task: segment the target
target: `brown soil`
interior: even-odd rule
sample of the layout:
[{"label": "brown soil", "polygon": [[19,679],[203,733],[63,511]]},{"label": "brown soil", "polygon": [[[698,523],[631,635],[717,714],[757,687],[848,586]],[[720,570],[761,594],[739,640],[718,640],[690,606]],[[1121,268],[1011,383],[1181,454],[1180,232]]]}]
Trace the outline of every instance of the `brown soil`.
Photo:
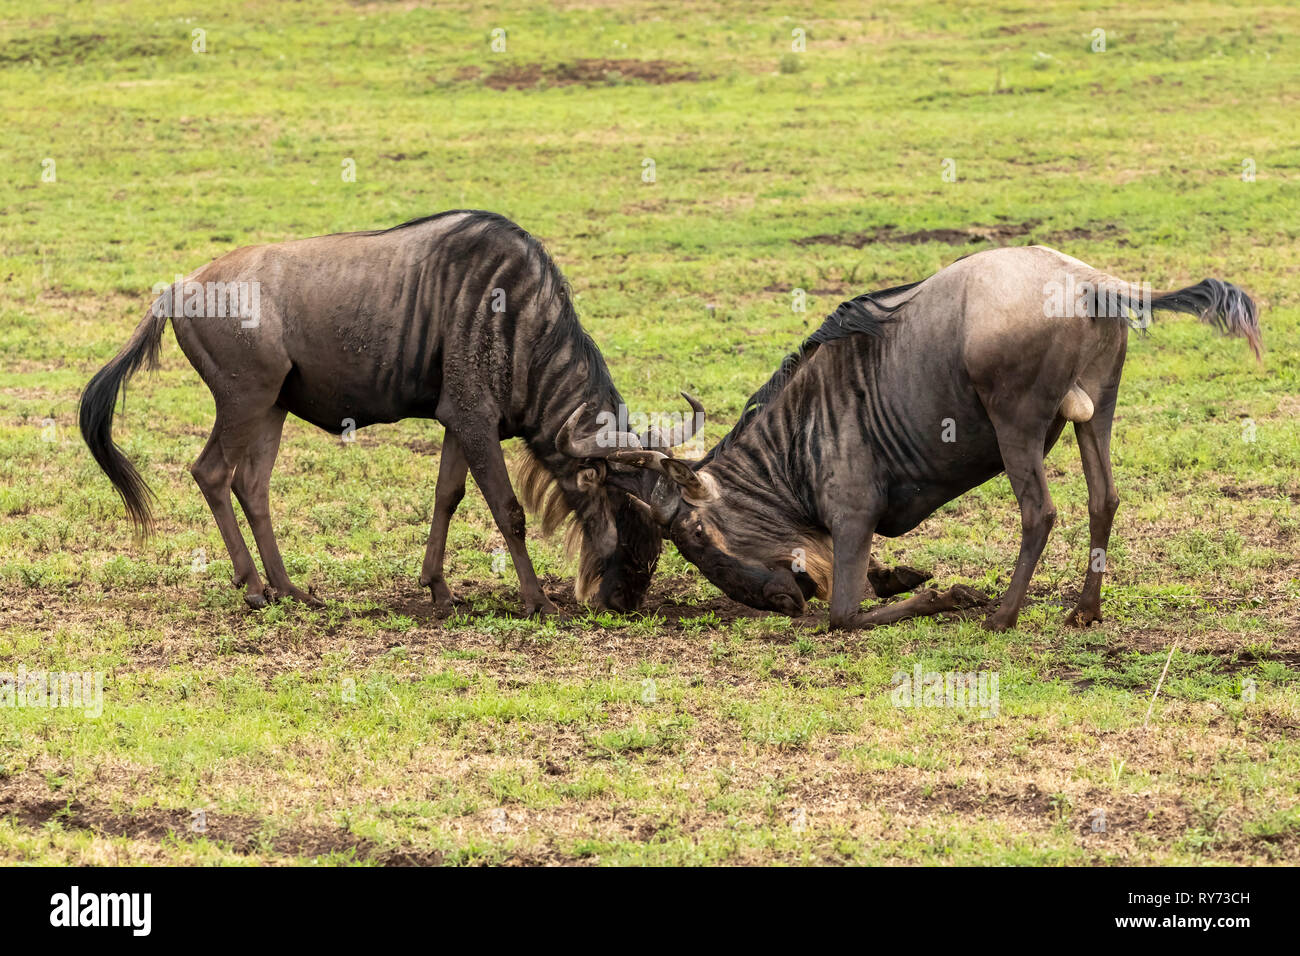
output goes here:
[{"label": "brown soil", "polygon": [[682,82],[695,82],[702,78],[700,72],[690,69],[684,64],[661,60],[611,59],[582,59],[551,65],[532,63],[507,66],[486,75],[476,66],[462,67],[456,78],[462,81],[480,80],[488,87],[499,90],[535,88],[541,86],[559,86],[578,85],[590,87],[612,85],[632,81],[658,85]]},{"label": "brown soil", "polygon": [[899,232],[894,225],[886,224],[865,232],[832,234],[821,234],[794,240],[796,245],[846,245],[855,248],[862,248],[869,244],[911,245],[936,242],[957,246],[986,241],[1002,244],[1009,240],[1029,234],[1038,223],[1031,221],[1017,224],[1012,223],[983,226],[921,230],[913,232]]},{"label": "brown soil", "polygon": [[941,243],[954,246],[962,246],[983,242],[1005,245],[1012,240],[1028,237],[1030,242],[1040,242],[1054,247],[1073,241],[1106,239],[1115,241],[1122,246],[1132,246],[1118,225],[1106,223],[1075,227],[1035,236],[1035,229],[1040,225],[1040,221],[1032,220],[1020,223],[1005,223],[990,225],[976,225],[960,228],[943,228],[901,232],[893,225],[886,224],[867,231],[832,234],[820,234],[794,240],[796,245],[841,245],[861,249],[869,244],[908,245],[931,243]]}]

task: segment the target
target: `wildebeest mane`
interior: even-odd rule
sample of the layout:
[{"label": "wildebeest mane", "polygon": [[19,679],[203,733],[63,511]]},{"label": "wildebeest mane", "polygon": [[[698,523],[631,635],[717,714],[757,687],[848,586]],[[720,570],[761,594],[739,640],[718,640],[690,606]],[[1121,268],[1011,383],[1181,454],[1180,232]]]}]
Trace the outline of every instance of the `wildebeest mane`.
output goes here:
[{"label": "wildebeest mane", "polygon": [[[597,550],[587,545],[593,528],[609,520],[596,502],[570,498],[556,480],[558,463],[573,464],[555,452],[555,432],[573,407],[584,402],[597,409],[623,404],[597,346],[582,326],[573,305],[571,287],[540,241],[503,215],[479,210],[454,210],[411,220],[381,232],[388,233],[451,217],[463,217],[438,235],[437,243],[430,255],[454,242],[459,261],[495,261],[502,251],[515,255],[521,246],[529,268],[540,278],[535,293],[535,320],[546,328],[528,342],[530,366],[542,370],[562,360],[576,369],[584,369],[581,394],[565,393],[563,407],[543,410],[543,429],[540,435],[528,435],[513,463],[516,490],[526,509],[540,519],[542,536],[553,534],[575,511],[575,504],[581,509],[565,535],[566,552],[580,555],[574,593],[581,602],[590,598],[599,587],[603,570]],[[554,396],[537,394],[536,400],[545,404]]]},{"label": "wildebeest mane", "polygon": [[826,317],[821,326],[805,339],[797,350],[788,355],[767,382],[746,401],[736,426],[700,461],[701,465],[709,462],[741,433],[764,406],[782,391],[805,361],[823,344],[857,334],[878,338],[883,338],[885,325],[906,300],[890,305],[883,304],[888,297],[910,291],[926,280],[864,294],[842,303]]},{"label": "wildebeest mane", "polygon": [[468,259],[489,252],[489,247],[504,240],[522,243],[527,260],[536,266],[541,279],[535,303],[540,313],[551,312],[553,319],[544,336],[540,336],[531,343],[533,367],[548,365],[567,344],[575,351],[568,361],[585,362],[590,371],[589,386],[586,399],[591,404],[602,403],[612,396],[616,403],[620,401],[599,349],[580,324],[573,304],[571,287],[541,241],[511,220],[499,214],[481,210],[462,209],[446,211],[413,219],[373,234],[388,234],[456,216],[464,217],[438,236],[438,246],[463,238],[467,241],[462,248]]}]

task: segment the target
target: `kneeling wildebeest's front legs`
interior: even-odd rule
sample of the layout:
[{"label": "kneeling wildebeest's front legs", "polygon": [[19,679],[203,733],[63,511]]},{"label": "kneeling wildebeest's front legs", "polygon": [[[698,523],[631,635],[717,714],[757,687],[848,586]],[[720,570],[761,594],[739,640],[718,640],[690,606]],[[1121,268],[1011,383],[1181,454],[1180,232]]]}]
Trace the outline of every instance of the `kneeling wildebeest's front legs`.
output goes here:
[{"label": "kneeling wildebeest's front legs", "polygon": [[868,581],[875,596],[881,599],[914,590],[922,584],[931,579],[933,575],[908,566],[885,567],[872,555],[867,574]]},{"label": "kneeling wildebeest's front legs", "polygon": [[[860,597],[864,580],[874,569],[889,574],[870,556],[875,521],[856,515],[839,520],[832,534],[835,558],[829,623],[832,629],[865,629],[894,623],[915,617],[928,616],[977,606],[986,602],[983,596],[965,586],[957,585],[942,593],[934,589],[928,589],[903,601],[864,612],[860,610]],[[899,568],[894,576],[896,582],[915,581],[911,586],[892,593],[910,590],[929,578],[910,568]],[[887,596],[877,591],[879,597]]]}]

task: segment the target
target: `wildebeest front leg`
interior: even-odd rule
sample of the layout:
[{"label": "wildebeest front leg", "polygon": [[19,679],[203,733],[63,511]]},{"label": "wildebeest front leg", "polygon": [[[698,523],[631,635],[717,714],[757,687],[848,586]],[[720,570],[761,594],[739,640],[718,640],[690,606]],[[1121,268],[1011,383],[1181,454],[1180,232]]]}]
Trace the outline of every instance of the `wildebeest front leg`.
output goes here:
[{"label": "wildebeest front leg", "polygon": [[1006,472],[1020,507],[1022,519],[1022,542],[1011,582],[1001,599],[999,608],[986,619],[985,627],[994,631],[1004,631],[1015,625],[1031,580],[1056,517],[1056,510],[1049,491],[1043,466],[1045,431],[1021,425],[1014,419],[1004,419],[991,414]]},{"label": "wildebeest front leg", "polygon": [[855,622],[855,627],[866,628],[885,625],[916,617],[930,616],[947,612],[975,607],[988,602],[979,592],[963,585],[955,585],[943,592],[931,588],[903,601],[873,609],[858,615]]},{"label": "wildebeest front leg", "polygon": [[965,586],[957,585],[942,593],[929,589],[904,601],[864,612],[859,610],[861,595],[870,569],[881,568],[871,559],[870,550],[875,523],[856,518],[840,522],[833,531],[834,561],[830,622],[831,629],[850,629],[869,628],[893,623],[914,617],[931,615],[974,606],[984,602],[983,596]]},{"label": "wildebeest front leg", "polygon": [[457,428],[469,469],[483,494],[511,554],[519,580],[527,615],[554,613],[556,608],[543,591],[537,579],[525,542],[525,513],[512,488],[501,447],[495,436],[495,429],[482,429],[472,438],[466,428]]},{"label": "wildebeest front leg", "polygon": [[419,582],[421,587],[430,587],[437,613],[450,614],[454,607],[454,597],[444,578],[444,565],[445,549],[450,521],[464,495],[468,464],[459,441],[452,429],[446,429],[440,460],[432,522]]},{"label": "wildebeest front leg", "polygon": [[833,561],[833,579],[829,621],[831,629],[851,629],[859,626],[859,610],[871,561],[870,551],[875,527],[875,519],[856,515],[837,519],[832,529]]},{"label": "wildebeest front leg", "polygon": [[1065,621],[1070,625],[1086,626],[1102,620],[1100,605],[1101,586],[1107,558],[1109,538],[1119,501],[1113,477],[1109,453],[1110,421],[1114,402],[1104,415],[1095,415],[1091,421],[1076,424],[1075,428],[1088,489],[1090,537],[1088,569],[1080,599]]},{"label": "wildebeest front leg", "polygon": [[932,575],[907,566],[886,567],[873,556],[870,560],[867,577],[875,597],[883,598],[913,590],[926,581],[932,579]]}]

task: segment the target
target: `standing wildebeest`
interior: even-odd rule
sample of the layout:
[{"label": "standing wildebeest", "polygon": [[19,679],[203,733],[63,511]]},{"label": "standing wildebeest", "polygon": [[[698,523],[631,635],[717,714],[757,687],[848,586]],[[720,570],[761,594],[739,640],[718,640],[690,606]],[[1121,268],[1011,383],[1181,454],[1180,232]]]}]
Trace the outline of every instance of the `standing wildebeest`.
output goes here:
[{"label": "standing wildebeest", "polygon": [[[1187,312],[1228,333],[1246,337],[1258,357],[1261,340],[1254,303],[1238,288],[1214,279],[1157,297],[1044,246],[990,250],[960,260],[923,281],[844,302],[749,401],[739,423],[701,462],[689,463],[660,454],[613,452],[612,460],[632,461],[660,476],[647,506],[686,557],[729,596],[750,606],[798,615],[813,594],[830,599],[830,623],[837,628],[870,626],[965,605],[974,595],[959,586],[941,595],[933,591],[864,614],[860,609],[873,535],[901,536],[943,504],[1005,470],[1021,509],[1023,539],[1011,583],[985,625],[996,631],[1014,626],[1056,514],[1044,475],[1043,460],[1068,421],[1074,421],[1089,494],[1090,562],[1079,601],[1068,620],[1081,625],[1099,620],[1103,562],[1118,501],[1109,459],[1110,436],[1132,309]],[[581,409],[562,428],[559,443],[572,455],[591,455],[597,448],[572,436]]]},{"label": "standing wildebeest", "polygon": [[[320,603],[288,580],[269,517],[269,482],[287,412],[332,432],[412,417],[435,418],[445,426],[434,513],[420,580],[443,613],[454,603],[442,571],[448,524],[463,494],[467,470],[473,473],[512,556],[528,613],[553,611],[525,550],[525,515],[512,490],[500,441],[521,436],[526,447],[520,492],[550,532],[571,512],[575,515],[571,543],[582,546],[576,596],[620,611],[636,608],[648,587],[661,548],[661,531],[629,494],[655,479],[629,467],[584,466],[557,451],[554,437],[576,403],[617,414],[623,404],[597,348],[579,324],[565,280],[539,242],[503,216],[458,209],[383,230],[341,234],[236,250],[200,269],[155,303],[121,352],[88,383],[80,406],[80,429],[94,457],[117,488],[136,527],[147,532],[152,526],[149,488],[112,441],[111,424],[117,393],[142,365],[156,367],[164,325],[170,316],[180,346],[216,398],[216,421],[209,441],[191,469],[216,519],[247,602],[257,608],[270,596]],[[213,287],[223,293],[241,285],[255,292],[256,316],[246,306],[232,318],[213,308]],[[265,589],[238,527],[230,496],[232,487],[249,522],[271,587]],[[650,432],[641,444],[661,447],[662,434]]]}]

